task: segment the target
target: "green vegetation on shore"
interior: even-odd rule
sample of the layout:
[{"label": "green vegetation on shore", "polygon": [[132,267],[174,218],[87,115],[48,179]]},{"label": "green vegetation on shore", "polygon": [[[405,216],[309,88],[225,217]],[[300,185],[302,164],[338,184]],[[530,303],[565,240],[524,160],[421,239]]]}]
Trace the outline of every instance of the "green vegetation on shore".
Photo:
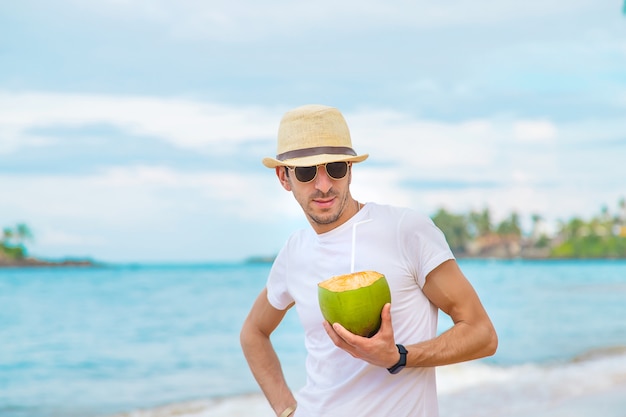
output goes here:
[{"label": "green vegetation on shore", "polygon": [[[622,198],[613,214],[608,207],[603,207],[598,214],[587,220],[577,217],[558,223],[556,231],[548,231],[541,216],[536,214],[531,216],[532,229],[526,233],[522,230],[520,216],[514,212],[498,223],[494,223],[489,209],[462,214],[451,213],[441,207],[432,217],[435,224],[443,231],[450,246],[458,257],[528,258],[533,259],[583,259],[626,258],[626,199]],[[0,241],[0,266],[25,265],[94,265],[91,260],[66,260],[58,262],[43,261],[27,257],[26,242],[33,239],[33,234],[26,224],[21,223],[11,227],[4,227]],[[247,260],[252,263],[271,262],[274,257],[252,257]]]},{"label": "green vegetation on shore", "polygon": [[19,261],[26,258],[27,252],[25,245],[25,242],[33,239],[32,233],[26,224],[21,223],[13,227],[4,227],[0,241],[0,262],[2,258],[14,261]]},{"label": "green vegetation on shore", "polygon": [[567,221],[560,221],[555,232],[549,233],[543,228],[544,224],[541,216],[536,214],[531,216],[532,228],[529,233],[523,233],[520,223],[520,216],[514,212],[497,224],[493,223],[488,209],[478,212],[473,211],[467,214],[455,214],[440,208],[431,218],[444,233],[452,249],[459,257],[540,258],[586,258],[626,258],[626,200],[622,198],[614,214],[607,207],[603,207],[600,213],[587,220],[575,217]]},{"label": "green vegetation on shore", "polygon": [[27,256],[27,250],[25,243],[33,240],[33,235],[30,229],[26,224],[21,223],[11,227],[5,227],[2,231],[0,238],[0,267],[18,267],[41,266],[93,266],[97,264],[88,259],[67,259],[56,261],[38,259]]}]

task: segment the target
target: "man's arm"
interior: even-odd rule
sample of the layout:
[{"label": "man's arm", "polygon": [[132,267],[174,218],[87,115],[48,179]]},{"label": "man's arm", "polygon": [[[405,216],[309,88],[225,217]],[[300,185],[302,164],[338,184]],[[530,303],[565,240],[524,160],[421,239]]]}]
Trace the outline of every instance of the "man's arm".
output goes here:
[{"label": "man's arm", "polygon": [[424,286],[423,291],[433,304],[450,316],[454,324],[451,328],[434,339],[410,346],[407,362],[410,366],[434,366],[451,364],[480,358],[493,355],[496,351],[498,342],[496,332],[491,321],[474,289],[461,271],[456,261],[450,260],[441,264],[428,275]]},{"label": "man's arm", "polygon": [[286,383],[279,360],[270,340],[270,335],[282,320],[287,311],[293,304],[284,310],[275,309],[267,299],[267,291],[265,288],[257,298],[242,327],[240,338],[242,349],[251,370],[256,380],[276,414],[280,415],[285,409],[296,404],[296,400]]},{"label": "man's arm", "polygon": [[[433,304],[450,316],[454,324],[452,328],[433,339],[406,346],[408,351],[406,367],[428,367],[444,365],[476,359],[495,354],[498,342],[496,332],[475,291],[454,260],[449,260],[436,267],[427,277],[423,291]],[[337,323],[332,326],[324,323],[327,332],[337,346],[345,350],[353,356],[364,360],[378,366],[391,367],[397,362],[400,356],[397,349],[392,326],[389,303],[383,308],[381,329],[373,338],[364,338],[351,333]]]}]

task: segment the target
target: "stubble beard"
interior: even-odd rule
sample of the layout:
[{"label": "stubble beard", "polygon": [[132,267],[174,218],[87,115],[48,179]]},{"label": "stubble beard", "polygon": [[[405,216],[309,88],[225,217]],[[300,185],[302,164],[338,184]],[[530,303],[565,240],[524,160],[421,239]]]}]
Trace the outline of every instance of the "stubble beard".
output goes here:
[{"label": "stubble beard", "polygon": [[314,197],[315,198],[326,198],[330,197],[341,198],[339,202],[339,206],[333,208],[337,211],[318,214],[313,212],[313,210],[309,210],[307,214],[310,220],[316,224],[322,225],[326,225],[331,224],[339,220],[346,208],[348,200],[348,193],[343,194],[345,195],[340,196],[333,193],[328,193],[326,194],[321,194]]}]

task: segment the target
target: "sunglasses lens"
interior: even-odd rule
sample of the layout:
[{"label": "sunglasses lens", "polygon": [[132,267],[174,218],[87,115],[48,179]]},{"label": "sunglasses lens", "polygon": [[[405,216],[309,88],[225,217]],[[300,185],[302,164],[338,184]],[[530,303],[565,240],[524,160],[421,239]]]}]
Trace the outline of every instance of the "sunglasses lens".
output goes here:
[{"label": "sunglasses lens", "polygon": [[316,166],[313,166],[309,167],[296,167],[295,170],[295,175],[298,181],[306,183],[307,182],[309,182],[315,178],[317,172],[317,168]]},{"label": "sunglasses lens", "polygon": [[332,178],[337,180],[343,178],[347,174],[348,168],[348,162],[334,162],[326,164],[326,171],[328,175]]},{"label": "sunglasses lens", "polygon": [[[346,176],[348,169],[348,162],[334,162],[332,163],[328,163],[325,165],[326,173],[333,179],[338,180]],[[311,166],[309,167],[296,167],[294,168],[296,179],[299,181],[305,183],[312,181],[316,177],[318,166]]]}]

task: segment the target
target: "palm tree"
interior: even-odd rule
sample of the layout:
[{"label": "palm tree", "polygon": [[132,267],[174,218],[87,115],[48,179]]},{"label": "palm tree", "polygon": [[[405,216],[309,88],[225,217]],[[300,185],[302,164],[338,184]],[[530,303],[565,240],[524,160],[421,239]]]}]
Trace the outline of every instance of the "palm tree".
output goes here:
[{"label": "palm tree", "polygon": [[626,198],[621,198],[619,202],[619,209],[618,220],[620,223],[620,225],[626,225]]},{"label": "palm tree", "polygon": [[13,236],[13,229],[6,227],[3,230],[1,243],[4,245],[9,243],[12,240]]},{"label": "palm tree", "polygon": [[469,216],[469,221],[473,228],[476,236],[484,236],[488,235],[492,232],[491,217],[489,209],[485,208],[482,212],[478,212],[472,211]]},{"label": "palm tree", "polygon": [[25,242],[33,239],[33,235],[29,227],[25,223],[20,223],[13,227],[5,227],[2,232],[2,239],[0,242],[0,251],[11,258],[15,258],[22,259],[26,254],[26,250],[24,246]]},{"label": "palm tree", "polygon": [[16,225],[15,232],[15,237],[18,245],[22,244],[26,241],[32,241],[33,239],[33,235],[30,229],[26,224],[22,223]]},{"label": "palm tree", "polygon": [[465,218],[463,215],[457,215],[449,212],[442,208],[440,208],[435,215],[431,216],[433,221],[442,231],[446,237],[448,243],[453,251],[461,253],[464,252],[469,241],[469,236],[467,230],[467,226]]},{"label": "palm tree", "polygon": [[2,242],[5,246],[9,245],[18,246],[23,245],[27,241],[33,240],[33,235],[30,229],[27,225],[23,223],[18,223],[14,228],[8,227],[4,227],[2,235]]},{"label": "palm tree", "polygon": [[515,211],[509,217],[501,222],[500,223],[497,228],[497,233],[504,236],[506,235],[520,237],[521,235],[521,230],[519,216]]}]

